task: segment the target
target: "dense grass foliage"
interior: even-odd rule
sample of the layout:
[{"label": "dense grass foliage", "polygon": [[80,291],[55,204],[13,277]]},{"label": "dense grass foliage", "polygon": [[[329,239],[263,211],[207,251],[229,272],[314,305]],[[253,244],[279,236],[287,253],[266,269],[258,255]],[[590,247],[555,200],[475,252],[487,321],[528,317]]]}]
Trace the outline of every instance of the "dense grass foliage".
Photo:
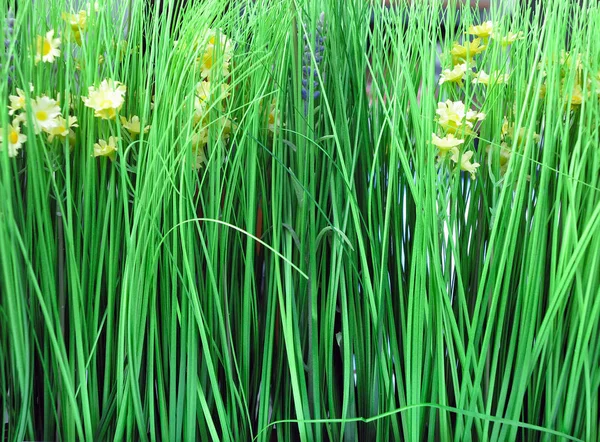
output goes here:
[{"label": "dense grass foliage", "polygon": [[10,0],[0,6],[5,43],[0,49],[0,124],[0,440],[427,441],[598,440],[600,432],[600,100],[600,11],[595,1],[548,0],[538,9],[491,10],[482,15],[452,2],[426,1],[386,8],[361,0],[191,2],[179,12],[171,1],[150,8],[141,0],[111,0],[70,8],[61,0],[26,2]]}]

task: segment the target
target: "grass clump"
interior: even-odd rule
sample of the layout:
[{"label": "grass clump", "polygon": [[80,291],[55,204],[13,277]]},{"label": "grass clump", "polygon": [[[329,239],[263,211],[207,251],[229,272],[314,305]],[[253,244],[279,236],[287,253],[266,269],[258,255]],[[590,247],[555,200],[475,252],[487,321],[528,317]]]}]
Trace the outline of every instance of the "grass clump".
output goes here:
[{"label": "grass clump", "polygon": [[51,1],[0,5],[6,40],[0,51],[0,125],[0,440],[492,440],[597,440],[599,433],[600,343],[600,247],[599,47],[594,31],[600,24],[600,11],[594,2],[549,1],[535,11],[517,4],[510,13],[495,6],[482,16],[458,2],[399,2],[390,8],[359,0],[203,2],[181,6],[171,1],[152,7],[139,0],[73,6]]}]

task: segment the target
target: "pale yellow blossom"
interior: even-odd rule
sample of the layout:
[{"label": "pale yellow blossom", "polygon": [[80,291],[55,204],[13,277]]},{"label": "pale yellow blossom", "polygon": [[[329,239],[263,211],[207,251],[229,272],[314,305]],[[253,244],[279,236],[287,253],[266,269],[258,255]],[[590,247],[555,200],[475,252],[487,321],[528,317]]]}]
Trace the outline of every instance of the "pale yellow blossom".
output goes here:
[{"label": "pale yellow blossom", "polygon": [[472,81],[473,84],[482,84],[486,86],[497,84],[502,84],[507,83],[510,77],[510,74],[497,72],[493,72],[488,75],[485,71],[481,70],[475,76]]},{"label": "pale yellow blossom", "polygon": [[108,142],[102,139],[101,139],[96,143],[94,145],[94,157],[105,156],[109,157],[111,161],[115,161],[114,160],[116,156],[118,137],[110,136]]},{"label": "pale yellow blossom", "polygon": [[460,169],[467,172],[471,174],[471,178],[475,180],[475,175],[480,164],[471,162],[471,158],[473,157],[474,153],[473,151],[468,151],[461,154],[457,151],[452,155],[451,160],[458,164],[460,160]]},{"label": "pale yellow blossom", "polygon": [[88,97],[81,97],[87,107],[94,109],[96,117],[103,119],[114,119],[116,115],[116,112],[120,110],[124,102],[124,98],[126,91],[126,86],[119,82],[111,79],[104,79],[98,88],[91,86],[89,88]]},{"label": "pale yellow blossom", "polygon": [[48,63],[52,63],[61,55],[60,46],[61,41],[60,38],[54,38],[54,30],[50,30],[43,36],[38,35],[36,41],[36,47],[35,64],[39,63],[40,61]]},{"label": "pale yellow blossom", "polygon": [[9,157],[16,157],[23,144],[27,141],[27,136],[21,133],[21,126],[16,122],[12,122],[14,123],[8,125],[8,135],[6,140],[4,140],[4,132],[0,126],[0,151],[2,151],[6,145],[8,154]]},{"label": "pale yellow blossom", "polygon": [[68,120],[61,116],[57,116],[57,126],[53,128],[48,131],[48,141],[52,142],[56,136],[57,137],[63,140],[69,137],[70,141],[74,139],[75,134],[72,128],[78,127],[77,116],[68,116]]},{"label": "pale yellow blossom", "polygon": [[40,131],[49,132],[58,126],[58,122],[57,118],[62,114],[56,100],[50,98],[46,96],[37,97],[37,98],[31,102],[32,112],[32,117],[34,124],[34,130],[37,135]]},{"label": "pale yellow blossom", "polygon": [[10,95],[9,98],[10,102],[9,109],[9,114],[10,116],[14,115],[17,111],[25,109],[26,103],[26,98],[23,90],[16,88],[17,95]]},{"label": "pale yellow blossom", "polygon": [[471,135],[475,134],[472,130],[473,126],[472,122],[467,120],[467,115],[464,103],[461,101],[454,102],[448,99],[447,101],[438,103],[438,107],[436,113],[438,117],[437,122],[445,131],[447,133],[456,134]]},{"label": "pale yellow blossom", "polygon": [[494,26],[492,21],[487,21],[479,25],[474,26],[474,25],[470,26],[467,33],[483,39],[484,43],[493,33]]},{"label": "pale yellow blossom", "polygon": [[456,138],[453,134],[449,134],[442,138],[433,133],[432,136],[432,144],[438,148],[440,158],[444,158],[448,152],[454,152],[458,146],[464,143],[465,140]]},{"label": "pale yellow blossom", "polygon": [[467,65],[464,63],[454,66],[453,70],[447,69],[443,70],[440,76],[439,84],[441,85],[446,82],[453,82],[459,84],[457,85],[462,85],[462,81],[467,71]]},{"label": "pale yellow blossom", "polygon": [[474,57],[484,51],[488,47],[482,43],[482,38],[476,38],[469,42],[465,42],[467,44],[461,45],[456,42],[454,43],[450,53],[452,55],[453,63],[458,64],[462,62],[467,62],[471,61]]},{"label": "pale yellow blossom", "polygon": [[525,39],[524,35],[522,31],[517,32],[519,33],[507,32],[509,33],[503,36],[495,34],[497,33],[492,34],[492,39],[496,40],[497,41],[502,45],[500,46],[506,47],[514,43],[515,41]]},{"label": "pale yellow blossom", "polygon": [[[134,140],[142,131],[141,123],[139,117],[134,115],[129,120],[122,116],[120,118],[122,125],[130,134]],[[143,128],[143,132],[147,134],[151,127],[148,125]]]}]

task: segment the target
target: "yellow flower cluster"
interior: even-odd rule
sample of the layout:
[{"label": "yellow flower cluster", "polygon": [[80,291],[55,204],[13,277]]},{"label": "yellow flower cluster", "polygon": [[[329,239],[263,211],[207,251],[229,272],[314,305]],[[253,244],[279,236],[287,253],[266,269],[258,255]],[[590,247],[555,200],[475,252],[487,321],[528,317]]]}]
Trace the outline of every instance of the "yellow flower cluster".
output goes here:
[{"label": "yellow flower cluster", "polygon": [[87,11],[82,10],[75,14],[63,12],[62,16],[63,20],[67,23],[68,27],[69,34],[77,44],[81,46],[82,42],[82,35],[86,30],[87,26],[87,22],[88,16]]},{"label": "yellow flower cluster", "polygon": [[466,108],[463,102],[459,101],[455,102],[448,100],[447,101],[438,103],[438,107],[436,111],[437,117],[437,124],[443,131],[445,136],[441,137],[434,133],[432,135],[432,143],[438,150],[437,154],[440,161],[444,160],[448,156],[450,156],[450,160],[459,165],[460,169],[471,174],[471,178],[474,179],[480,163],[473,163],[471,160],[474,154],[474,151],[465,151],[461,153],[459,146],[464,145],[467,137],[476,135],[474,130],[476,124],[485,118],[485,114]]},{"label": "yellow flower cluster", "polygon": [[496,71],[488,74],[483,70],[476,72],[472,71],[475,65],[475,58],[484,52],[488,47],[490,38],[497,41],[503,46],[511,44],[518,39],[522,38],[522,33],[516,34],[510,32],[506,35],[502,35],[497,32],[492,21],[487,21],[479,25],[470,26],[466,34],[474,36],[473,40],[467,40],[462,43],[454,42],[450,52],[452,63],[452,68],[443,70],[440,76],[439,85],[446,83],[453,83],[462,87],[463,83],[467,76],[473,75],[472,84],[480,84],[486,86],[507,83],[510,77],[509,74]]},{"label": "yellow flower cluster", "polygon": [[[511,156],[513,144],[518,149],[522,147],[524,144],[527,133],[527,128],[523,127],[516,131],[515,122],[509,122],[509,120],[505,115],[500,133],[499,162],[501,175],[505,173],[508,167],[508,162]],[[492,145],[488,145],[486,149],[487,153],[491,160],[495,150]],[[532,138],[535,144],[540,143],[541,139],[540,135],[534,132]],[[516,109],[513,108],[512,114],[516,114]]]},{"label": "yellow flower cluster", "polygon": [[[194,110],[193,119],[194,131],[192,137],[192,148],[195,158],[194,168],[198,169],[207,163],[206,149],[209,141],[209,128],[213,126],[223,140],[228,140],[232,130],[232,121],[221,114],[225,111],[225,101],[230,95],[228,80],[230,66],[233,54],[233,46],[230,40],[218,30],[208,29],[193,45],[194,49],[202,48],[201,55],[195,60],[200,73],[201,81],[196,84],[194,96]],[[211,115],[219,115],[211,120]],[[216,68],[221,65],[220,71]]]},{"label": "yellow flower cluster", "polygon": [[[586,68],[594,63],[589,60],[584,60],[584,54],[580,53],[574,54],[564,50],[560,52],[558,60],[560,67],[560,91],[565,107],[573,111],[578,110],[584,102],[595,97],[600,100],[600,72],[592,72],[588,71],[586,76]],[[543,83],[541,91],[542,99],[545,95],[547,84]],[[541,67],[542,75],[545,76],[545,70]],[[555,63],[555,60],[550,61]]]},{"label": "yellow flower cluster", "polygon": [[[2,144],[8,144],[8,148],[9,156],[14,157],[22,147],[24,142],[27,140],[27,136],[21,133],[21,124],[27,124],[30,120],[33,124],[33,130],[35,134],[46,133],[48,142],[52,142],[56,139],[64,141],[68,138],[70,147],[73,147],[76,141],[76,136],[73,128],[78,127],[77,121],[77,117],[69,115],[65,118],[62,114],[59,101],[45,95],[37,96],[28,102],[24,91],[18,88],[16,88],[17,95],[9,95],[8,115],[14,118],[8,128],[8,138],[2,140]],[[30,92],[34,91],[33,86],[30,86]]]},{"label": "yellow flower cluster", "polygon": [[196,60],[196,64],[200,72],[201,77],[204,79],[211,77],[213,71],[213,66],[221,65],[221,73],[219,74],[226,78],[229,74],[229,70],[233,54],[233,43],[219,30],[208,29],[201,37],[194,42],[193,47],[194,50],[201,48],[201,55]]}]

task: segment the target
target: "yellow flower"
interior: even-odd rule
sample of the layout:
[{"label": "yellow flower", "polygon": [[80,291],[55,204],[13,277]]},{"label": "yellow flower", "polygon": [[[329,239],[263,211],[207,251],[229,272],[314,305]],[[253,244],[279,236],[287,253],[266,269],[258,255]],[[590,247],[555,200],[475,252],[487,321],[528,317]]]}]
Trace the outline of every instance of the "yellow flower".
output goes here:
[{"label": "yellow flower", "polygon": [[36,97],[36,99],[32,101],[32,116],[34,123],[34,130],[36,134],[40,133],[42,131],[49,132],[58,126],[58,122],[57,118],[62,114],[56,101],[46,96]]},{"label": "yellow flower", "polygon": [[[501,130],[501,139],[506,141],[507,137],[512,140],[516,140],[517,146],[521,146],[525,140],[526,132],[526,127],[521,127],[517,132],[514,123],[510,123],[505,116]],[[532,137],[535,143],[539,143],[541,140],[541,136],[534,132]]]},{"label": "yellow flower", "polygon": [[510,77],[510,74],[503,74],[497,71],[490,74],[487,74],[482,70],[477,73],[475,77],[472,81],[473,84],[482,84],[486,86],[490,85],[507,83]]},{"label": "yellow flower", "polygon": [[475,38],[473,41],[469,42],[464,45],[460,45],[456,42],[455,42],[451,51],[450,52],[452,56],[454,65],[460,62],[470,61],[477,55],[484,51],[488,47],[481,44],[481,38]]},{"label": "yellow flower", "polygon": [[464,105],[461,101],[453,102],[450,100],[438,103],[438,108],[436,111],[438,118],[437,122],[447,133],[456,134],[458,133],[472,135],[475,133],[471,130],[473,127],[473,123],[467,120],[467,116]]},{"label": "yellow flower", "polygon": [[442,138],[438,137],[434,132],[432,135],[432,144],[438,148],[439,152],[439,157],[444,158],[448,152],[454,152],[458,146],[464,143],[464,140],[456,138],[453,134],[449,134]]},{"label": "yellow flower", "polygon": [[[139,117],[134,115],[128,120],[122,116],[120,118],[122,125],[130,134],[134,139],[142,132],[141,123]],[[148,133],[150,126],[148,125],[143,128],[143,133]]]},{"label": "yellow flower", "polygon": [[208,116],[207,107],[207,103],[196,96],[194,100],[194,106],[193,125],[197,125],[201,122]]},{"label": "yellow flower", "polygon": [[116,154],[118,138],[110,135],[108,142],[102,139],[99,140],[99,142],[94,144],[94,152],[93,156],[96,157],[103,156],[107,156],[112,161],[114,161]]},{"label": "yellow flower", "polygon": [[493,31],[493,21],[488,21],[476,26],[470,26],[467,33],[482,38],[484,42],[487,42],[487,39],[492,35]]},{"label": "yellow flower", "polygon": [[126,92],[126,86],[119,82],[111,79],[104,79],[97,90],[94,86],[89,86],[89,97],[81,97],[86,106],[95,110],[95,116],[100,118],[109,120],[114,119],[118,110],[120,110],[124,102],[124,96]]},{"label": "yellow flower", "polygon": [[70,140],[73,140],[75,135],[74,131],[71,129],[74,127],[78,127],[77,118],[76,116],[68,116],[68,120],[62,117],[63,116],[58,116],[56,120],[58,124],[55,128],[50,129],[48,137],[48,141],[52,142],[56,136],[63,140],[67,137],[70,137]]},{"label": "yellow flower", "polygon": [[[511,155],[511,151],[506,142],[501,142],[499,150],[499,163],[501,175],[505,173],[508,167],[508,163]],[[490,160],[493,158],[495,146],[487,145],[486,151]]]},{"label": "yellow flower", "polygon": [[21,133],[21,128],[17,122],[12,122],[14,123],[8,125],[8,135],[6,144],[3,138],[4,132],[0,129],[0,151],[4,150],[4,145],[7,144],[8,156],[10,157],[14,157],[18,155],[18,150],[22,148],[23,143],[27,140],[27,136]]},{"label": "yellow flower", "polygon": [[[194,120],[194,124],[197,124],[205,118],[208,114],[208,110],[217,104],[222,100],[229,96],[229,93],[227,84],[221,84],[218,89],[207,80],[205,80],[196,84],[196,92],[194,104],[195,109]],[[217,109],[221,110],[222,106],[218,106]]]},{"label": "yellow flower", "polygon": [[560,54],[560,58],[559,62],[561,66],[565,66],[566,68],[570,68],[574,65],[578,73],[583,69],[583,63],[582,59],[583,55],[579,53],[575,55],[571,54],[567,51],[562,50]]},{"label": "yellow flower", "polygon": [[196,84],[196,95],[201,101],[221,100],[226,98],[230,95],[227,84],[223,83],[219,86],[220,91],[211,91],[211,87],[211,82],[207,80],[204,80]]},{"label": "yellow flower", "polygon": [[460,156],[460,152],[457,151],[452,155],[451,160],[458,164],[459,162],[459,156],[460,158],[460,166],[461,170],[465,171],[471,174],[471,178],[475,180],[475,175],[480,164],[471,162],[471,158],[473,157],[474,153],[473,151],[469,151],[465,152]]},{"label": "yellow flower", "polygon": [[200,43],[205,45],[204,50],[201,56],[197,58],[197,62],[198,63],[202,78],[208,78],[215,63],[222,63],[222,75],[226,77],[229,73],[229,66],[233,52],[233,46],[231,42],[222,32],[209,29],[205,33]]},{"label": "yellow flower", "polygon": [[518,40],[521,40],[525,38],[523,32],[521,31],[517,33],[509,32],[508,33],[508,34],[504,36],[499,36],[494,33],[493,35],[492,33],[492,38],[497,41],[502,45],[500,46],[506,47]]},{"label": "yellow flower", "polygon": [[54,34],[54,30],[49,30],[44,37],[38,35],[36,41],[36,47],[35,64],[39,63],[40,61],[49,63],[53,63],[58,56],[59,58],[61,53],[60,48],[60,44],[61,42],[59,38],[53,38]]},{"label": "yellow flower", "polygon": [[461,86],[462,86],[462,81],[467,70],[467,65],[464,63],[459,65],[454,66],[453,70],[447,69],[443,70],[440,77],[439,84],[441,85],[446,82],[454,82]]},{"label": "yellow flower", "polygon": [[76,14],[72,14],[64,12],[62,13],[62,17],[67,23],[70,27],[71,34],[78,45],[82,45],[82,33],[86,31],[87,25],[87,13],[85,10],[81,10]]},{"label": "yellow flower", "polygon": [[485,119],[486,115],[485,113],[479,112],[472,110],[468,110],[465,117],[467,121],[468,121],[474,124],[479,121],[483,121]]},{"label": "yellow flower", "polygon": [[17,95],[10,95],[9,98],[10,102],[9,109],[9,115],[12,116],[17,111],[25,109],[26,103],[26,98],[23,90],[16,88]]},{"label": "yellow flower", "polygon": [[565,101],[568,102],[569,98],[570,98],[570,105],[572,110],[574,110],[578,108],[583,103],[584,99],[584,93],[580,84],[576,83],[573,88],[571,96],[569,97],[570,96],[565,97]]}]

